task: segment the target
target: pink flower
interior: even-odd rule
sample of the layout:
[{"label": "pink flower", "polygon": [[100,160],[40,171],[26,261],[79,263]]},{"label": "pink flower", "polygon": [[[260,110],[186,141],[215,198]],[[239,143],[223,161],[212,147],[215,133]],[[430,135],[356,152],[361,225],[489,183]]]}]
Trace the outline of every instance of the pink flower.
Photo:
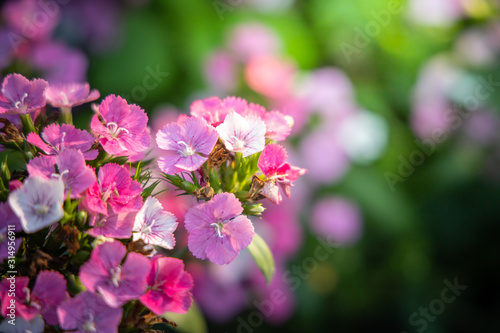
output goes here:
[{"label": "pink flower", "polygon": [[216,143],[218,138],[217,132],[201,118],[195,117],[187,117],[179,119],[177,123],[171,123],[166,125],[157,133],[156,140],[159,148],[167,151],[169,155],[158,158],[158,164],[161,171],[170,174],[186,171],[194,171],[201,167],[208,157]]},{"label": "pink flower", "polygon": [[311,223],[312,230],[318,235],[322,237],[329,237],[332,241],[342,245],[348,245],[356,242],[360,237],[362,233],[362,218],[358,207],[350,201],[340,197],[333,197],[324,199],[317,203],[313,209],[313,213]]},{"label": "pink flower", "polygon": [[133,227],[133,242],[139,239],[143,239],[145,243],[160,246],[167,249],[172,249],[175,244],[175,239],[173,233],[178,225],[176,217],[172,213],[163,210],[161,203],[156,198],[148,197],[143,206],[136,215]]},{"label": "pink flower", "polygon": [[0,292],[2,300],[1,312],[4,317],[9,313],[8,307],[11,303],[11,299],[15,299],[16,309],[16,313],[26,320],[30,321],[39,314],[42,314],[46,322],[50,325],[57,325],[57,317],[56,310],[58,305],[68,296],[66,292],[66,281],[63,275],[54,271],[41,271],[38,275],[33,288],[32,292],[28,289],[29,277],[15,277],[15,293],[13,298],[10,291],[11,279],[3,279],[0,285]]},{"label": "pink flower", "polygon": [[94,227],[92,229],[88,230],[88,234],[94,237],[102,236],[107,237],[121,239],[129,239],[132,235],[132,228],[134,224],[135,213],[114,213],[110,205],[108,209],[107,215],[99,214],[95,214],[90,217],[89,225]]},{"label": "pink flower", "polygon": [[258,23],[248,23],[246,24],[242,24],[235,28],[231,35],[229,43],[230,49],[243,61],[248,61],[248,60],[262,55],[277,54],[281,46],[281,42],[279,38],[273,30],[266,26]]},{"label": "pink flower", "polygon": [[288,157],[285,148],[277,144],[269,144],[263,151],[258,160],[258,167],[264,174],[266,178],[266,182],[262,191],[262,194],[274,203],[279,204],[282,200],[280,188],[288,198],[290,195],[290,187],[293,186],[292,182],[296,181],[298,177],[306,173],[307,170],[292,166],[286,162]]},{"label": "pink flower", "polygon": [[190,274],[184,271],[184,265],[183,261],[179,259],[159,256],[155,256],[152,261],[152,268],[148,276],[147,281],[149,289],[144,295],[139,298],[141,302],[153,312],[158,315],[162,315],[167,311],[178,313],[185,313],[190,308],[192,301],[191,289],[193,288],[193,280]]},{"label": "pink flower", "polygon": [[93,213],[99,213],[104,215],[108,215],[108,204],[115,213],[121,213],[134,212],[140,209],[142,205],[142,198],[140,195],[142,191],[141,185],[136,181],[131,179],[129,172],[126,166],[121,166],[114,163],[108,163],[99,169],[97,182],[96,182],[88,188],[86,196],[82,203],[86,209]]},{"label": "pink flower", "polygon": [[128,104],[126,100],[118,96],[113,95],[109,95],[100,104],[91,122],[91,129],[98,137],[101,144],[106,152],[113,155],[123,155],[127,156],[147,150],[151,143],[151,137],[147,126],[148,118],[143,109],[134,104]]},{"label": "pink flower", "polygon": [[290,133],[292,128],[293,122],[293,117],[283,115],[280,111],[272,111],[267,113],[266,113],[263,119],[265,123],[266,129],[266,138],[275,141],[282,141],[286,139]]},{"label": "pink flower", "polygon": [[[21,231],[21,226],[19,218],[15,214],[12,210],[8,203],[0,203],[0,216],[2,217],[0,220],[0,261],[10,256],[12,251],[15,256],[20,245],[22,238],[15,238],[15,233]],[[9,243],[14,239],[14,246],[15,250],[13,251],[9,250]],[[9,231],[12,231],[10,234]]]},{"label": "pink flower", "polygon": [[99,293],[107,304],[114,308],[120,307],[127,302],[138,298],[146,292],[147,285],[146,280],[151,268],[151,262],[144,256],[134,252],[128,254],[123,264],[121,264],[127,252],[125,246],[117,241],[112,242],[106,242],[98,246],[92,251],[90,259],[81,267],[79,275],[82,282],[90,291]]},{"label": "pink flower", "polygon": [[5,77],[2,84],[2,88],[0,92],[0,114],[28,114],[37,111],[46,105],[46,101],[44,93],[48,86],[48,82],[41,79],[37,79],[30,81],[20,74],[10,74]]},{"label": "pink flower", "polygon": [[123,308],[113,308],[108,306],[99,295],[93,293],[88,291],[83,291],[73,298],[70,298],[60,304],[57,310],[57,314],[59,319],[59,323],[62,329],[72,331],[76,330],[81,333],[95,332],[118,333],[118,326],[121,321]]},{"label": "pink flower", "polygon": [[100,94],[97,90],[90,90],[90,87],[88,83],[71,83],[67,84],[51,84],[47,90],[45,94],[48,103],[54,107],[62,108],[60,107],[67,107],[71,108],[79,105],[93,101],[99,98]]},{"label": "pink flower", "polygon": [[231,91],[237,86],[236,63],[231,54],[224,51],[216,51],[209,56],[204,66],[204,74],[205,78],[216,91],[223,92]]},{"label": "pink flower", "polygon": [[82,152],[86,160],[92,160],[96,158],[99,152],[95,149],[91,150],[95,140],[93,136],[86,131],[77,129],[72,125],[68,124],[51,124],[43,130],[41,137],[35,133],[30,133],[27,138],[27,141],[33,145],[41,149],[46,155],[56,155],[69,148],[79,150]]},{"label": "pink flower", "polygon": [[249,87],[255,91],[263,95],[273,99],[285,98],[291,92],[296,70],[294,64],[275,56],[261,56],[250,59],[245,68],[245,79]]},{"label": "pink flower", "polygon": [[207,259],[218,264],[225,264],[229,263],[235,259],[241,249],[245,248],[251,243],[254,233],[254,228],[251,222],[245,215],[241,215],[243,211],[240,201],[231,193],[221,193],[216,195],[208,202],[199,204],[189,209],[185,217],[185,227],[189,231],[188,244],[189,248],[196,258]]},{"label": "pink flower", "polygon": [[234,152],[242,153],[243,158],[263,150],[265,145],[265,141],[266,127],[264,122],[258,117],[254,115],[249,115],[244,117],[235,112],[231,112],[225,119],[223,123],[216,128],[222,141],[223,141],[227,149]]},{"label": "pink flower", "polygon": [[218,97],[214,96],[214,97],[207,98],[202,100],[197,100],[192,103],[190,107],[190,114],[193,116],[200,117],[204,119],[212,126],[216,126],[223,122],[227,114],[227,110],[222,107],[222,101]]},{"label": "pink flower", "polygon": [[[71,198],[79,198],[81,193],[96,182],[96,178],[95,173],[92,168],[86,165],[84,157],[81,151],[70,149],[66,149],[54,158],[54,157],[42,155],[31,160],[30,161],[27,166],[28,171],[31,177],[36,176],[48,179],[55,178],[60,178],[63,182],[65,186],[65,197],[69,191],[71,191]],[[55,164],[60,174],[55,174]]]}]

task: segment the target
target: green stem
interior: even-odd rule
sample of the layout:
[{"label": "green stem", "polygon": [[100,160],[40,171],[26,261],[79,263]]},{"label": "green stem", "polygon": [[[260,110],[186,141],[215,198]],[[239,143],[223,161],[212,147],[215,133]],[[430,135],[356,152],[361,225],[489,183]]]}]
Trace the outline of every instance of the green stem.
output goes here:
[{"label": "green stem", "polygon": [[61,118],[63,123],[72,124],[73,124],[72,115],[72,111],[71,107],[62,107],[60,108],[61,112]]},{"label": "green stem", "polygon": [[20,114],[20,118],[23,125],[23,130],[26,135],[32,132],[36,132],[36,130],[30,114]]}]

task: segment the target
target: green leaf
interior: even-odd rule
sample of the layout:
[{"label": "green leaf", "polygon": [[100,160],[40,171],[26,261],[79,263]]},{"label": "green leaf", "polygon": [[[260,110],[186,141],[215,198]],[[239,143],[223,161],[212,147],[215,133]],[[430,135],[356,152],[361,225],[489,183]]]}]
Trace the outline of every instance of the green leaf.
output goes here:
[{"label": "green leaf", "polygon": [[274,261],[273,256],[266,242],[257,234],[255,234],[252,243],[247,247],[254,260],[264,275],[268,284],[271,281],[275,271],[275,265]]},{"label": "green leaf", "polygon": [[186,333],[204,333],[208,332],[206,323],[202,313],[197,304],[193,302],[193,303],[189,310],[184,314],[175,313],[171,312],[167,312],[161,316],[169,320],[175,322],[178,326],[175,331]]}]

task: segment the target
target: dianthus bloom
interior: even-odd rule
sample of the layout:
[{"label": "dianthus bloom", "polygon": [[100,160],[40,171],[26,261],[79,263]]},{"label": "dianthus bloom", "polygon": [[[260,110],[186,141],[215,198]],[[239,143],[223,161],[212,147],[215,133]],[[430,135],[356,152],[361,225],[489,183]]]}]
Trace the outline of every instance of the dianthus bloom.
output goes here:
[{"label": "dianthus bloom", "polygon": [[69,298],[58,307],[57,312],[61,328],[65,330],[74,331],[82,333],[95,332],[118,333],[118,327],[122,317],[123,308],[112,308],[105,303],[99,295],[88,291],[83,291],[73,298]]},{"label": "dianthus bloom", "polygon": [[[79,198],[81,193],[96,182],[96,178],[95,173],[92,168],[86,165],[84,156],[81,151],[70,149],[66,149],[54,158],[54,157],[42,155],[31,160],[30,161],[27,166],[28,171],[31,177],[36,176],[42,177],[47,179],[56,178],[60,178],[63,182],[65,186],[65,197],[70,190],[71,192],[71,198]],[[55,164],[59,172],[59,174],[55,174]]]},{"label": "dianthus bloom", "polygon": [[142,152],[149,148],[151,141],[150,131],[147,126],[148,118],[144,110],[135,104],[128,104],[126,100],[118,96],[113,95],[109,95],[100,104],[91,122],[91,129],[96,135],[103,148],[108,154],[128,156]]},{"label": "dianthus bloom", "polygon": [[37,111],[46,105],[45,91],[48,87],[48,82],[41,79],[35,79],[30,81],[20,74],[10,74],[5,77],[2,84],[2,88],[0,94],[0,114],[28,114]]},{"label": "dianthus bloom", "polygon": [[228,150],[241,153],[245,157],[264,150],[265,142],[266,127],[264,122],[258,117],[254,115],[248,115],[244,117],[235,112],[231,112],[225,119],[223,123],[216,128],[219,135]]},{"label": "dianthus bloom", "polygon": [[66,149],[73,149],[80,150],[83,154],[86,160],[92,160],[96,158],[99,152],[96,149],[90,150],[94,143],[95,139],[91,134],[84,130],[76,129],[73,125],[67,124],[51,124],[43,130],[41,137],[35,133],[30,133],[27,138],[28,142],[42,150],[46,155],[57,155]]},{"label": "dianthus bloom", "polygon": [[99,213],[104,215],[108,215],[108,204],[112,208],[115,213],[124,213],[138,211],[142,205],[142,198],[140,195],[142,189],[139,183],[131,178],[127,167],[112,163],[108,163],[99,169],[98,176],[98,181],[89,187],[85,198],[82,204],[92,213]]},{"label": "dianthus bloom", "polygon": [[9,203],[15,214],[19,217],[23,230],[27,233],[33,233],[51,225],[59,221],[65,215],[62,207],[64,199],[64,183],[59,179],[53,179],[49,180],[38,177],[33,177],[27,179],[24,183],[23,187],[12,192],[9,197]]},{"label": "dianthus bloom", "polygon": [[164,211],[162,205],[156,198],[148,197],[143,206],[136,215],[133,230],[133,242],[139,239],[143,239],[145,243],[160,246],[167,249],[172,249],[175,244],[175,239],[173,233],[177,227],[178,224],[175,215],[167,211]]},{"label": "dianthus bloom", "polygon": [[57,325],[57,315],[56,310],[58,305],[67,297],[66,288],[66,281],[63,275],[54,271],[41,271],[38,275],[32,291],[28,289],[29,277],[15,277],[15,290],[13,296],[10,291],[11,279],[3,279],[0,285],[0,293],[2,297],[2,305],[1,310],[2,316],[6,317],[9,312],[8,306],[14,302],[16,311],[25,320],[30,321],[38,315],[42,314],[46,322],[50,325]]},{"label": "dianthus bloom", "polygon": [[219,264],[227,264],[234,260],[237,256],[240,250],[248,246],[252,241],[254,234],[254,228],[250,220],[245,215],[241,215],[243,211],[241,203],[232,193],[221,193],[216,195],[208,202],[199,204],[189,209],[185,217],[185,227],[189,231],[188,244],[190,251],[198,258],[203,259],[207,258],[213,262]]},{"label": "dianthus bloom", "polygon": [[258,168],[264,173],[266,180],[264,187],[261,193],[271,201],[274,203],[279,204],[282,200],[282,196],[280,192],[280,188],[288,198],[290,195],[290,187],[293,186],[292,182],[296,181],[298,177],[306,173],[307,170],[292,166],[286,162],[288,157],[285,148],[277,144],[269,144],[263,151],[258,160]]},{"label": "dianthus bloom", "polygon": [[127,251],[124,245],[117,241],[112,242],[106,242],[98,246],[92,251],[90,259],[81,267],[79,275],[82,282],[90,291],[100,294],[108,305],[114,308],[120,307],[128,301],[136,299],[143,295],[147,287],[146,279],[151,269],[151,264],[149,259],[142,255],[134,252],[128,254],[123,264],[122,263]]},{"label": "dianthus bloom", "polygon": [[167,151],[168,155],[160,157],[158,161],[159,168],[164,172],[169,174],[173,174],[185,171],[194,171],[200,168],[207,159],[217,141],[218,137],[217,133],[214,128],[207,124],[204,119],[196,117],[184,117],[179,119],[177,123],[171,123],[166,125],[157,133],[156,140],[159,148]]},{"label": "dianthus bloom", "polygon": [[71,108],[79,105],[93,101],[99,98],[100,95],[98,91],[94,89],[90,91],[90,87],[88,83],[72,83],[68,84],[51,84],[47,90],[45,95],[46,97],[47,103],[55,107],[61,108],[62,107],[67,107]]},{"label": "dianthus bloom", "polygon": [[178,313],[185,313],[190,308],[192,301],[191,289],[193,288],[193,280],[190,274],[184,271],[184,264],[181,259],[157,256],[152,261],[152,268],[148,276],[147,281],[149,289],[144,295],[140,297],[140,301],[153,312],[158,315],[162,315],[167,311]]},{"label": "dianthus bloom", "polygon": [[127,239],[131,237],[132,233],[132,228],[134,223],[135,213],[115,213],[109,205],[107,215],[97,214],[92,215],[89,220],[89,225],[94,227],[87,232],[92,236],[97,237],[101,236],[105,237],[121,239]]}]

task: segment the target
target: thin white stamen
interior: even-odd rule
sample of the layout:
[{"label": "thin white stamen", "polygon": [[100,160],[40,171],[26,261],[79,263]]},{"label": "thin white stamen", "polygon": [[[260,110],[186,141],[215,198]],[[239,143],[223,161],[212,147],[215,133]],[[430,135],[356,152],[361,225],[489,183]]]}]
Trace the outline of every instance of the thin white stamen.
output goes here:
[{"label": "thin white stamen", "polygon": [[225,236],[222,234],[223,224],[222,222],[218,222],[216,223],[211,223],[210,226],[213,226],[215,229],[218,235],[218,237],[222,238]]},{"label": "thin white stamen", "polygon": [[119,286],[119,282],[121,278],[121,269],[118,265],[118,267],[112,268],[110,269],[111,277],[111,281],[114,287],[118,287]]},{"label": "thin white stamen", "polygon": [[114,122],[108,122],[107,125],[108,131],[110,135],[114,138],[115,138],[122,132],[126,132],[128,135],[129,133],[130,132],[126,129],[118,126],[118,124]]},{"label": "thin white stamen", "polygon": [[184,149],[179,151],[180,154],[184,157],[186,157],[191,156],[195,154],[195,150],[189,145],[186,142],[182,141],[177,142],[182,145],[184,145]]}]

